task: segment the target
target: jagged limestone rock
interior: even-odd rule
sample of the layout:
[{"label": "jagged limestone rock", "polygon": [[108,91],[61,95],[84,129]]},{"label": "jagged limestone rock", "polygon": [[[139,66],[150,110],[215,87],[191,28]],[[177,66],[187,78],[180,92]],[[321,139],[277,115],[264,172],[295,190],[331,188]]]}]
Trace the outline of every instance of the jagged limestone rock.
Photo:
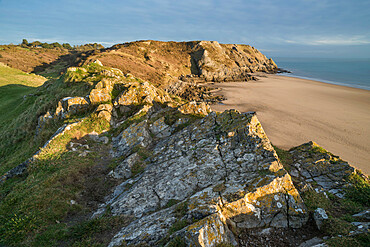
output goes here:
[{"label": "jagged limestone rock", "polygon": [[[154,246],[168,234],[171,226],[177,222],[182,222],[189,226],[173,233],[171,237],[178,236],[194,242],[198,246],[213,246],[226,240],[231,242],[238,229],[260,227],[301,227],[307,220],[308,216],[304,205],[288,174],[282,167],[278,160],[275,152],[254,114],[242,114],[233,110],[218,114],[214,112],[167,137],[162,138],[156,142],[150,137],[148,123],[150,118],[131,125],[120,134],[114,141],[116,155],[127,157],[134,146],[151,147],[151,156],[146,161],[146,167],[126,191],[118,193],[98,210],[101,215],[108,206],[112,215],[133,215],[138,219],[122,229],[113,239],[110,246],[118,245],[125,240],[128,244],[147,243]],[[179,202],[175,205],[167,208],[170,202]],[[116,189],[122,191],[123,184]],[[181,215],[178,208],[182,205]]]},{"label": "jagged limestone rock", "polygon": [[187,227],[182,231],[183,237],[188,246],[215,246],[220,243],[230,243],[236,246],[238,245],[233,234],[223,222],[218,214],[213,214],[199,221],[198,222]]},{"label": "jagged limestone rock", "polygon": [[111,100],[111,94],[113,87],[113,83],[111,80],[107,79],[104,79],[99,82],[96,85],[94,89],[92,89],[89,95],[89,99],[92,105],[93,104],[97,104],[103,102],[107,102]]},{"label": "jagged limestone rock", "polygon": [[165,119],[166,118],[162,117],[160,118],[151,124],[149,126],[150,131],[157,137],[161,138],[170,136],[171,134],[171,127],[166,124],[165,121]]},{"label": "jagged limestone rock", "polygon": [[194,114],[207,115],[211,110],[209,105],[203,102],[197,102],[193,101],[182,105],[178,108],[180,112],[184,113],[185,114]]},{"label": "jagged limestone rock", "polygon": [[117,179],[125,178],[127,179],[131,177],[132,175],[131,169],[136,163],[140,161],[140,156],[136,153],[134,153],[124,160],[122,163],[109,173],[109,177],[110,176]]},{"label": "jagged limestone rock", "polygon": [[130,126],[119,134],[117,137],[113,139],[113,144],[116,149],[115,154],[116,157],[120,157],[129,155],[132,151],[133,148],[138,146],[146,148],[152,143],[152,139],[149,131],[147,119],[141,122]]},{"label": "jagged limestone rock", "polygon": [[127,90],[124,90],[117,98],[114,103],[115,106],[126,106],[133,105],[150,104],[154,101],[161,103],[170,102],[171,98],[167,93],[162,90],[155,87],[148,82],[132,82],[127,84]]},{"label": "jagged limestone rock", "polygon": [[343,190],[347,185],[346,177],[355,172],[355,169],[346,162],[342,160],[337,156],[336,156],[322,148],[314,142],[308,142],[290,150],[293,160],[290,171],[291,176],[292,175],[299,190],[303,190],[307,184],[314,189],[327,191],[337,196],[342,198],[345,194]]}]

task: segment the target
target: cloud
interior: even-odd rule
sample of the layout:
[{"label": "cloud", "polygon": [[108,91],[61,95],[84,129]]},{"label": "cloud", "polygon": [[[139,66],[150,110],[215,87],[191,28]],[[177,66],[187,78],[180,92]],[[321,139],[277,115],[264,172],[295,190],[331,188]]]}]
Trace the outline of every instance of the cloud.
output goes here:
[{"label": "cloud", "polygon": [[311,37],[299,37],[291,39],[285,39],[284,42],[287,43],[291,44],[312,45],[316,46],[321,45],[363,45],[370,44],[370,38],[366,38],[365,36],[351,36],[347,37],[343,36],[335,36],[331,37],[319,36],[313,36]]}]

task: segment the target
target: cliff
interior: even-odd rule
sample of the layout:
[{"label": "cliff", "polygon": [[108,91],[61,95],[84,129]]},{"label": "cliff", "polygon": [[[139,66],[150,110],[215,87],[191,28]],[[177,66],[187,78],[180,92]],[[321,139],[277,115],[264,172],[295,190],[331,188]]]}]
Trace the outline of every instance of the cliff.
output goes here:
[{"label": "cliff", "polygon": [[167,42],[155,41],[147,40],[149,41],[138,41],[114,46],[101,53],[92,56],[87,59],[86,63],[99,59],[103,64],[121,69],[125,73],[130,73],[145,80],[148,80],[159,85],[165,85],[170,82],[176,81],[179,78],[188,81],[221,81],[250,80],[252,77],[248,73],[259,71],[268,72],[276,72],[277,66],[272,60],[267,58],[255,48],[248,45],[224,44],[220,44],[216,41]]},{"label": "cliff", "polygon": [[[325,235],[328,245],[340,242],[365,244],[369,226],[365,210],[368,205],[370,188],[368,178],[339,158],[311,142],[288,151],[281,150],[272,146],[254,112],[241,113],[237,111],[212,112],[206,103],[189,101],[169,93],[151,83],[119,70],[105,66],[98,60],[81,67],[70,67],[58,81],[47,82],[34,93],[24,98],[25,112],[13,119],[8,129],[15,128],[5,141],[12,141],[18,135],[20,123],[25,119],[33,123],[23,137],[5,151],[1,160],[0,243],[12,246],[127,246],[295,246],[317,242],[322,243]],[[35,153],[29,157],[20,148],[28,145]],[[29,158],[20,164],[15,162],[20,154]],[[215,65],[219,58],[211,58]]]}]

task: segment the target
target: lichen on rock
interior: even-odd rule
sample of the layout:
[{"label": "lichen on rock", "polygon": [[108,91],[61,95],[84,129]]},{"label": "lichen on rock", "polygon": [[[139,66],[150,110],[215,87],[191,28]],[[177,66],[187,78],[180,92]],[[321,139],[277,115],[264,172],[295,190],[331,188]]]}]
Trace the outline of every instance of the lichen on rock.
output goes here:
[{"label": "lichen on rock", "polygon": [[[263,131],[254,113],[239,113],[233,109],[219,114],[213,112],[170,135],[157,135],[170,127],[165,125],[164,119],[153,114],[140,122],[131,125],[113,139],[117,156],[128,157],[133,148],[139,146],[151,149],[151,156],[146,159],[146,168],[137,176],[135,181],[129,189],[102,205],[99,210],[100,215],[108,205],[113,215],[133,215],[138,219],[122,229],[113,239],[110,246],[118,245],[124,241],[129,244],[136,244],[144,242],[154,246],[171,232],[171,237],[178,236],[201,246],[214,246],[225,241],[233,241],[239,229],[259,227],[301,227],[307,220],[308,216],[304,205],[288,174],[281,166],[275,152]],[[179,216],[175,207],[181,204],[186,205]],[[180,202],[169,208],[165,207],[172,201]],[[127,172],[128,164],[125,160],[122,166]],[[181,225],[180,230],[170,225]],[[154,133],[158,137],[154,139],[150,133]],[[152,121],[151,117],[155,118],[152,125],[147,124]],[[154,123],[159,126],[153,128]]]}]

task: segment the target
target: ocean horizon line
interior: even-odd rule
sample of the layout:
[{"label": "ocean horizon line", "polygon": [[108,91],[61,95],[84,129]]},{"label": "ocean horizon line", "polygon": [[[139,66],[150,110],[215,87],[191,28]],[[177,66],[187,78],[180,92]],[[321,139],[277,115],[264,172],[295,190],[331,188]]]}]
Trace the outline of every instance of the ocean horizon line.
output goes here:
[{"label": "ocean horizon line", "polygon": [[327,80],[318,78],[303,76],[301,76],[293,74],[293,72],[289,73],[287,73],[283,72],[283,73],[276,74],[278,75],[292,77],[302,79],[314,81],[320,82],[333,85],[343,86],[351,88],[361,89],[370,91],[370,86],[358,85],[359,84],[346,83],[334,81]]}]

